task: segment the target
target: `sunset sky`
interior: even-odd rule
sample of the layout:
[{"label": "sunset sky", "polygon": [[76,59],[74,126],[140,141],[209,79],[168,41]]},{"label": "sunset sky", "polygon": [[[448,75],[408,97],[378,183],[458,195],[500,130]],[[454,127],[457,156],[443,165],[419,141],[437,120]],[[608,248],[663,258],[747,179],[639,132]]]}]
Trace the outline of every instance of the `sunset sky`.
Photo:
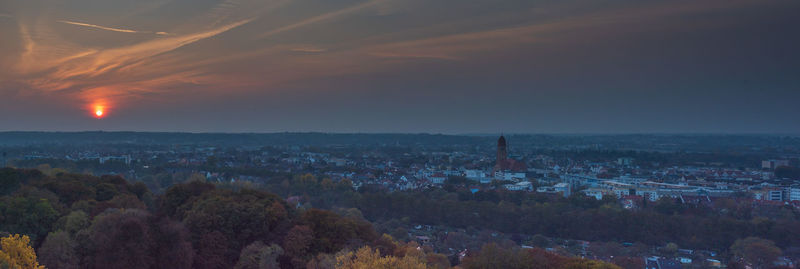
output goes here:
[{"label": "sunset sky", "polygon": [[[800,1],[675,1],[409,0],[0,0],[0,131],[21,130],[73,131],[92,130],[251,132],[313,131],[338,132],[516,133],[630,133],[649,132],[800,133]],[[94,113],[102,106],[102,116]]]}]

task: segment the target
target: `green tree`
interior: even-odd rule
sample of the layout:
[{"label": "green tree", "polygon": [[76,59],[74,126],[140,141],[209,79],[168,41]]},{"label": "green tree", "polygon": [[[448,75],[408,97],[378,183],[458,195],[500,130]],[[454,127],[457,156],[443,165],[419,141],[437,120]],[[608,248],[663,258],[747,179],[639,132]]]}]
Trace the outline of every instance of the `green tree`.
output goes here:
[{"label": "green tree", "polygon": [[6,195],[11,193],[20,187],[21,181],[21,177],[16,169],[10,168],[0,168],[0,195]]},{"label": "green tree", "polygon": [[91,224],[89,219],[87,215],[84,211],[76,210],[71,212],[67,215],[63,217],[59,222],[63,222],[63,229],[70,234],[73,235],[80,230],[87,228]]},{"label": "green tree", "polygon": [[0,200],[0,230],[29,235],[35,241],[46,236],[53,224],[58,218],[58,213],[46,199],[41,199],[22,197],[2,197]]}]

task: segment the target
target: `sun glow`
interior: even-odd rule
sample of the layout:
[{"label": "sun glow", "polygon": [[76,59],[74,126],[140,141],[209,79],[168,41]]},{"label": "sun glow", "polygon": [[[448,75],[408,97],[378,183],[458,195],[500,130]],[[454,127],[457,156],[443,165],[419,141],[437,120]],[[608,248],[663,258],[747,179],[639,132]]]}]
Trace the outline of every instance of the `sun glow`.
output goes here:
[{"label": "sun glow", "polygon": [[95,106],[94,111],[94,116],[97,118],[102,118],[105,114],[105,108],[102,106]]}]

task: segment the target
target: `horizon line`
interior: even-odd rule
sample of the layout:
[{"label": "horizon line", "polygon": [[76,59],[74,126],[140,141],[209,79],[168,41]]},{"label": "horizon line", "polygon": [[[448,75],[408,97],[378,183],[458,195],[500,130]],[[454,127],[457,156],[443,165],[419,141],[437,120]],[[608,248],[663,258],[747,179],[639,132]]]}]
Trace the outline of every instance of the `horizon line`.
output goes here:
[{"label": "horizon line", "polygon": [[251,131],[231,132],[205,131],[154,131],[150,130],[146,131],[126,130],[91,130],[69,131],[60,131],[50,130],[46,131],[38,130],[0,130],[0,134],[19,133],[47,133],[56,134],[60,133],[67,134],[92,133],[133,133],[176,134],[229,134],[233,135],[240,134],[259,134],[263,135],[276,134],[319,134],[342,135],[435,135],[458,136],[497,136],[501,135],[514,136],[539,135],[574,136],[600,136],[631,135],[650,135],[701,136],[705,135],[718,136],[732,135],[737,136],[800,136],[800,133],[782,132],[499,132],[495,133],[491,132],[463,132],[455,133],[433,132],[351,132],[325,131],[273,131],[255,132]]}]

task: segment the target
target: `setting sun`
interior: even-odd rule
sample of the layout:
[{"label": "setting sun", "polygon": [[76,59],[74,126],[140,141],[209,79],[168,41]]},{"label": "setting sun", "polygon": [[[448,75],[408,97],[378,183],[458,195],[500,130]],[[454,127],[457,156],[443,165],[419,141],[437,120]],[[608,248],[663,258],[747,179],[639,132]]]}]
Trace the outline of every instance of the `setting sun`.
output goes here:
[{"label": "setting sun", "polygon": [[104,107],[100,106],[96,106],[94,110],[94,114],[96,118],[101,118],[103,117],[105,113],[104,112]]}]

